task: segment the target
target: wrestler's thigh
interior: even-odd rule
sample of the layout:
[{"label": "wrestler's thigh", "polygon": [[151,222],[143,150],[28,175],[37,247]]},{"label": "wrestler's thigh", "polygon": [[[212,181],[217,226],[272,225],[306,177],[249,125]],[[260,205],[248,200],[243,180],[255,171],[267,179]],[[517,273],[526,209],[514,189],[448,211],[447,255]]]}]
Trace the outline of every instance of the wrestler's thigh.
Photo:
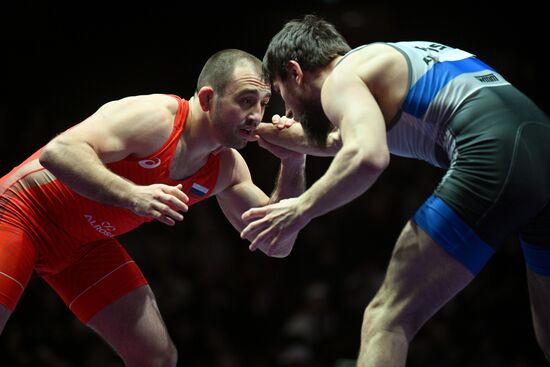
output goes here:
[{"label": "wrestler's thigh", "polygon": [[87,244],[81,251],[82,255],[74,259],[72,263],[56,274],[39,274],[58,294],[73,313],[85,324],[97,313],[127,294],[148,283],[137,265],[124,248],[116,239],[111,238]]},{"label": "wrestler's thigh", "polygon": [[533,323],[537,340],[546,353],[550,356],[550,276],[538,274],[528,269],[527,274],[528,285]]},{"label": "wrestler's thigh", "polygon": [[33,243],[29,236],[23,231],[13,226],[4,223],[0,223],[0,334],[8,318],[15,308],[23,292],[29,281],[34,269],[36,261],[37,253]]},{"label": "wrestler's thigh", "polygon": [[127,361],[143,359],[158,355],[165,355],[167,359],[174,349],[173,344],[160,313],[152,291],[148,284],[133,290],[113,303],[101,310],[90,319],[88,325],[99,334]]},{"label": "wrestler's thigh", "polygon": [[425,322],[454,296],[459,292],[474,278],[474,274],[461,263],[450,255],[423,230],[411,220],[406,225],[399,237],[393,252],[382,287],[369,307],[381,307],[391,323],[405,327],[408,338],[412,338],[419,328]]}]

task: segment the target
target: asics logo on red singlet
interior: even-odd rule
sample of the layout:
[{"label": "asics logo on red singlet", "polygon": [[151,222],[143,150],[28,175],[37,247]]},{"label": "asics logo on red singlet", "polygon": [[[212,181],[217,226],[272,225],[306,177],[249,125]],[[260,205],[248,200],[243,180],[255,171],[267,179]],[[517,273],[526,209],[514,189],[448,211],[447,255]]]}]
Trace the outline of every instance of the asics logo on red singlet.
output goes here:
[{"label": "asics logo on red singlet", "polygon": [[100,223],[95,220],[92,215],[88,214],[85,214],[84,216],[92,228],[103,235],[107,237],[113,237],[114,235],[112,232],[116,231],[116,227],[111,224],[110,222],[106,221],[104,221]]},{"label": "asics logo on red singlet", "polygon": [[154,158],[152,159],[148,159],[140,160],[138,163],[142,168],[151,169],[158,167],[161,163],[161,160],[158,158]]}]

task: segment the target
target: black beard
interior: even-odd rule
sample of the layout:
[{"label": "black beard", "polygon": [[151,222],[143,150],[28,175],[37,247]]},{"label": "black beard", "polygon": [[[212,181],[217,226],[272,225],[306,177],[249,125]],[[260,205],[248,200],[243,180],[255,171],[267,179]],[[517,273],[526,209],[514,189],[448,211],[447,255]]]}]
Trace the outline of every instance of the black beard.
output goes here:
[{"label": "black beard", "polygon": [[299,120],[304,130],[306,139],[309,143],[319,147],[325,147],[328,134],[334,129],[334,125],[332,123],[326,116],[320,103],[302,101],[303,111]]}]

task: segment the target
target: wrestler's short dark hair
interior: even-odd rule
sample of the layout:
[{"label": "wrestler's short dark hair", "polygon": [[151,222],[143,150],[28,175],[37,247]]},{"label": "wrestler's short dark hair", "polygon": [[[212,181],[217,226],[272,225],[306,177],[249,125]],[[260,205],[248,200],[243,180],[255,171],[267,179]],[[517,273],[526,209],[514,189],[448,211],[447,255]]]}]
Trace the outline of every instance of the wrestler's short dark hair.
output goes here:
[{"label": "wrestler's short dark hair", "polygon": [[271,81],[278,76],[284,79],[287,73],[286,65],[290,60],[294,60],[298,62],[303,70],[312,71],[329,64],[336,56],[345,54],[350,51],[350,47],[342,35],[336,30],[335,26],[319,17],[315,15],[309,14],[300,19],[294,19],[286,23],[282,29],[272,38],[263,59],[264,74]]},{"label": "wrestler's short dark hair", "polygon": [[215,53],[207,60],[198,78],[196,91],[198,91],[205,86],[209,86],[213,88],[216,93],[223,94],[228,83],[233,80],[234,72],[236,67],[247,63],[253,67],[264,80],[267,84],[267,78],[263,77],[261,61],[256,56],[244,51],[236,49],[225,49]]}]

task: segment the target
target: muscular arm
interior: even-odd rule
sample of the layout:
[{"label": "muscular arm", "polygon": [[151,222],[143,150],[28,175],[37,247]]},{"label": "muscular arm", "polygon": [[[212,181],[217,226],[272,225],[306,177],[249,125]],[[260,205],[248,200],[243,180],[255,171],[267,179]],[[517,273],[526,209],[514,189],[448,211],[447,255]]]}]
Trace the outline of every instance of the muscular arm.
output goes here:
[{"label": "muscular arm", "polygon": [[270,198],[259,188],[253,183],[247,164],[239,153],[234,150],[228,150],[223,152],[221,166],[224,171],[222,179],[227,182],[221,185],[227,186],[221,191],[216,196],[220,206],[225,215],[234,227],[240,232],[246,224],[241,217],[244,212],[253,207],[262,206],[279,201],[283,199],[300,195],[305,190],[305,156],[297,155],[293,154],[285,159],[282,159],[279,174],[273,191]]},{"label": "muscular arm", "polygon": [[325,111],[330,120],[335,122],[339,128],[343,144],[325,174],[304,193],[301,198],[301,203],[308,218],[316,217],[326,213],[351,201],[369,189],[389,163],[389,153],[386,141],[386,128],[383,115],[374,98],[364,83],[358,76],[337,75],[333,78],[328,78],[322,92],[322,100]]},{"label": "muscular arm", "polygon": [[90,143],[74,138],[68,134],[62,134],[54,139],[45,147],[40,156],[40,163],[73,190],[86,197],[105,204],[122,207],[128,207],[128,196],[133,186],[130,182],[108,170]]},{"label": "muscular arm", "polygon": [[[168,224],[174,224],[166,215],[181,220],[182,216],[170,208],[168,204],[178,210],[188,210],[181,201],[187,201],[186,196],[179,190],[163,185],[155,187],[144,187],[136,185],[108,169],[105,164],[123,159],[129,156],[147,156],[161,147],[168,138],[172,128],[173,117],[165,98],[172,98],[164,96],[138,96],[108,103],[83,122],[60,134],[47,144],[40,155],[40,163],[73,190],[90,199],[106,204],[130,209],[140,215],[152,216]],[[155,208],[148,207],[156,200]],[[157,199],[152,198],[156,194]]]},{"label": "muscular arm", "polygon": [[[297,122],[288,127],[280,128],[270,123],[261,123],[258,128],[257,131],[260,136],[271,143],[293,151],[315,156],[325,157],[328,156],[334,156],[341,147],[341,139],[339,130],[332,131],[327,138],[327,144],[323,147],[319,147],[308,143],[304,135],[303,129],[300,123]],[[276,119],[281,118],[277,114],[272,118]]]},{"label": "muscular arm", "polygon": [[371,93],[359,77],[346,77],[341,80],[326,80],[322,93],[322,99],[325,112],[339,129],[343,144],[325,174],[306,191],[301,196],[263,207],[250,209],[243,214],[243,220],[250,222],[241,233],[241,237],[252,239],[251,248],[268,248],[268,253],[279,251],[280,243],[285,243],[287,239],[295,238],[298,233],[311,219],[326,213],[351,201],[366,191],[376,180],[389,162],[389,152],[386,144],[385,123],[380,109]]}]

